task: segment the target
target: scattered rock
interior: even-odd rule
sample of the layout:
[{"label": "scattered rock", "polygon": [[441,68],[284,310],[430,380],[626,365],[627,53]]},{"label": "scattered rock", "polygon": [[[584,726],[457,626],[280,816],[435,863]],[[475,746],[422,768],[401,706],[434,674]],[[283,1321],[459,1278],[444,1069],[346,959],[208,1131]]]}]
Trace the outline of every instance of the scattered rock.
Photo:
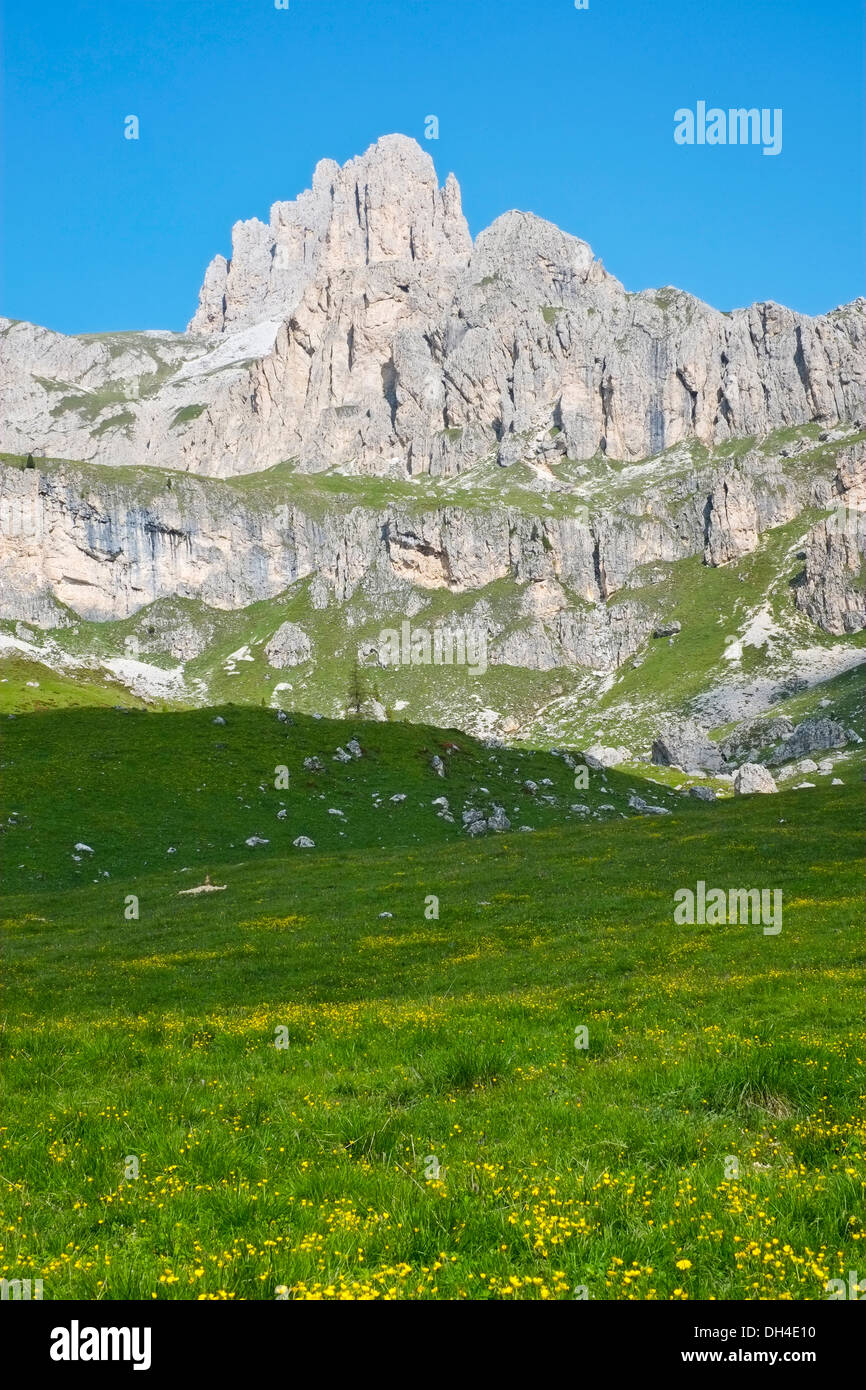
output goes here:
[{"label": "scattered rock", "polygon": [[293,846],[297,848],[315,848],[315,842],[307,836],[302,835],[293,840]]},{"label": "scattered rock", "polygon": [[221,716],[215,716],[212,721],[213,724],[219,726],[226,726],[226,720]]},{"label": "scattered rock", "polygon": [[318,772],[323,771],[323,764],[317,756],[304,758],[304,769],[311,772]]},{"label": "scattered rock", "polygon": [[[641,797],[636,794],[630,794],[628,801],[629,806],[640,814],[667,815],[672,812],[667,808],[651,804]],[[616,809],[612,807],[609,809]]]},{"label": "scattered rock", "polygon": [[708,802],[715,802],[717,798],[714,791],[710,788],[701,785],[688,788],[687,794],[692,798]]},{"label": "scattered rock", "polygon": [[675,620],[674,621],[660,625],[653,630],[653,638],[663,638],[678,634],[682,631],[682,626],[679,621]]},{"label": "scattered rock", "polygon": [[269,840],[255,835],[245,839],[245,844],[249,847],[255,847],[269,844]]},{"label": "scattered rock", "polygon": [[768,794],[777,792],[778,788],[772,775],[764,765],[760,764],[746,763],[734,775],[734,791],[736,795],[746,795],[758,793]]}]

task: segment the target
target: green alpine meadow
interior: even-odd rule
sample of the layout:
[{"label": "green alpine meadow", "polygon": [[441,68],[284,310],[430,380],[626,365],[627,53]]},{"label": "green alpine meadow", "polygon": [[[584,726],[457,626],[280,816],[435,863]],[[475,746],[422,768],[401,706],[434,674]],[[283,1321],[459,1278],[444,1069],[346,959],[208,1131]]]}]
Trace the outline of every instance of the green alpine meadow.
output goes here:
[{"label": "green alpine meadow", "polygon": [[[3,1277],[43,1281],[44,1297],[63,1299],[814,1299],[863,1261],[866,1117],[861,776],[850,784],[704,803],[664,789],[671,816],[624,815],[640,780],[612,768],[588,800],[609,810],[564,820],[525,787],[548,776],[559,799],[572,795],[573,770],[548,751],[489,749],[462,734],[393,723],[279,721],[274,712],[226,705],[218,713],[86,708],[33,710],[3,724],[4,996]],[[783,892],[783,930],[768,936],[761,924],[675,926],[674,888],[695,888],[696,864],[707,884],[773,884]],[[481,784],[536,822],[532,831],[471,838],[430,814],[430,800],[471,796]],[[306,772],[304,760],[356,740],[362,755]],[[245,832],[266,827],[268,843],[247,847]],[[428,767],[438,748],[448,771],[442,779]],[[323,848],[292,848],[301,831]]]}]

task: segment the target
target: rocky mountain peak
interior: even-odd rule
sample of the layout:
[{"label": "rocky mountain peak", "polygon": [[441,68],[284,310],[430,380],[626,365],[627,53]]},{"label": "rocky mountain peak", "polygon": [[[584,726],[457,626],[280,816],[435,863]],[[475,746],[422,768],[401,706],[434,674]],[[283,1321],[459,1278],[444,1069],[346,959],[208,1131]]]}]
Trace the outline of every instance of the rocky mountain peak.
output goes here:
[{"label": "rocky mountain peak", "polygon": [[188,327],[189,333],[228,333],[260,322],[287,317],[316,278],[391,263],[407,263],[410,267],[433,266],[453,271],[467,262],[473,245],[462,210],[459,185],[452,174],[440,188],[432,158],[412,139],[395,133],[381,138],[364,153],[341,166],[329,158],[318,162],[310,189],[293,201],[274,203],[268,225],[257,219],[237,222],[232,231],[232,259],[217,255],[207,269],[196,312]]}]

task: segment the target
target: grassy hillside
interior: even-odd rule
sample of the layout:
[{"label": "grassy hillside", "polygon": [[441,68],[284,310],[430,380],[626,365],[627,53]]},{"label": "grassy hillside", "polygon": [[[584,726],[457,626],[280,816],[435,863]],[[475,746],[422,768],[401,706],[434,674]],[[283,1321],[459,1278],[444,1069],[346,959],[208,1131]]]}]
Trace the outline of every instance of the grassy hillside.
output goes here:
[{"label": "grassy hillside", "polygon": [[[161,713],[124,709],[73,708],[20,715],[4,723],[0,760],[6,890],[70,886],[105,879],[105,894],[116,902],[125,885],[140,874],[165,869],[186,886],[181,876],[240,860],[299,857],[291,842],[302,835],[315,840],[316,852],[423,844],[431,851],[464,836],[461,811],[467,806],[489,811],[500,804],[515,830],[526,824],[536,831],[570,819],[633,815],[627,799],[635,793],[669,808],[681,805],[681,797],[630,773],[589,771],[587,789],[575,788],[576,773],[563,758],[548,752],[489,747],[461,733],[394,722],[335,721],[294,714],[281,723],[275,711],[227,705],[219,709]],[[363,755],[338,762],[336,752],[357,737]],[[446,797],[453,823],[438,815],[440,797]],[[319,758],[321,770],[305,769],[307,758]],[[250,849],[245,842],[254,836],[269,842]],[[439,757],[446,775],[440,777],[431,764]],[[94,851],[73,856],[80,841]]]},{"label": "grassy hillside", "polygon": [[[575,1298],[822,1298],[825,1280],[862,1266],[866,1117],[861,784],[704,805],[676,800],[677,816],[574,823],[562,817],[535,832],[470,840],[436,817],[430,799],[495,785],[532,770],[563,779],[565,764],[470,746],[448,755],[448,780],[429,772],[435,732],[385,725],[356,729],[366,756],[342,766],[329,753],[351,730],[312,720],[281,726],[271,712],[224,709],[225,727],[203,713],[163,716],[93,710],[25,716],[4,726],[5,861],[16,889],[3,908],[6,1024],[1,1036],[10,1105],[2,1132],[3,1274],[44,1278],[46,1298]],[[781,888],[783,932],[767,937],[758,926],[674,926],[673,892],[703,879],[710,885]],[[297,763],[311,750],[323,755],[325,789],[304,785]],[[278,794],[267,780],[279,750],[292,771],[291,791]],[[224,892],[178,897],[207,871]],[[305,831],[318,840],[316,851],[293,851],[290,838]],[[272,830],[271,845],[248,850],[240,836]],[[72,863],[73,834],[96,851]],[[622,802],[625,786],[609,773],[610,802]],[[341,836],[327,807],[347,812]],[[275,821],[280,794],[290,814]],[[389,809],[372,810],[373,789]]]}]

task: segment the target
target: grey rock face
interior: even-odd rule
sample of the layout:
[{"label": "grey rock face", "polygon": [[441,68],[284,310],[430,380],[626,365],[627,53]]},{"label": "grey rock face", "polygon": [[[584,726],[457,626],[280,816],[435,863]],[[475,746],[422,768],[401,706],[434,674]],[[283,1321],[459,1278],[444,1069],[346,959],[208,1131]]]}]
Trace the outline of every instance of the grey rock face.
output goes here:
[{"label": "grey rock face", "polygon": [[312,653],[312,646],[308,637],[299,625],[289,622],[284,622],[265,647],[265,653],[270,666],[278,668],[294,667],[311,659]]},{"label": "grey rock face", "polygon": [[718,746],[710,741],[702,729],[692,721],[680,721],[671,724],[659,733],[652,744],[651,761],[659,766],[676,766],[685,770],[695,768],[711,771],[721,771],[725,763]]},{"label": "grey rock face", "polygon": [[744,795],[758,793],[777,793],[778,788],[771,774],[766,767],[760,764],[745,763],[734,775],[734,789],[735,795]]},{"label": "grey rock face", "polygon": [[821,750],[844,747],[848,742],[848,734],[844,726],[836,721],[825,718],[814,718],[802,722],[784,741],[769,760],[772,765],[777,765],[801,758],[808,753]]},{"label": "grey rock face", "polygon": [[805,571],[796,593],[796,604],[825,630],[834,635],[857,632],[866,627],[866,593],[861,579],[866,563],[866,446],[862,442],[841,451],[837,457],[837,472],[831,486],[825,489],[816,484],[814,501],[819,505],[834,507],[833,515],[812,528],[806,540]]},{"label": "grey rock face", "polygon": [[771,748],[780,743],[794,732],[794,722],[786,716],[776,716],[771,718],[762,718],[740,727],[720,742],[719,747],[725,759],[730,762],[739,764],[758,761],[758,753]]}]

